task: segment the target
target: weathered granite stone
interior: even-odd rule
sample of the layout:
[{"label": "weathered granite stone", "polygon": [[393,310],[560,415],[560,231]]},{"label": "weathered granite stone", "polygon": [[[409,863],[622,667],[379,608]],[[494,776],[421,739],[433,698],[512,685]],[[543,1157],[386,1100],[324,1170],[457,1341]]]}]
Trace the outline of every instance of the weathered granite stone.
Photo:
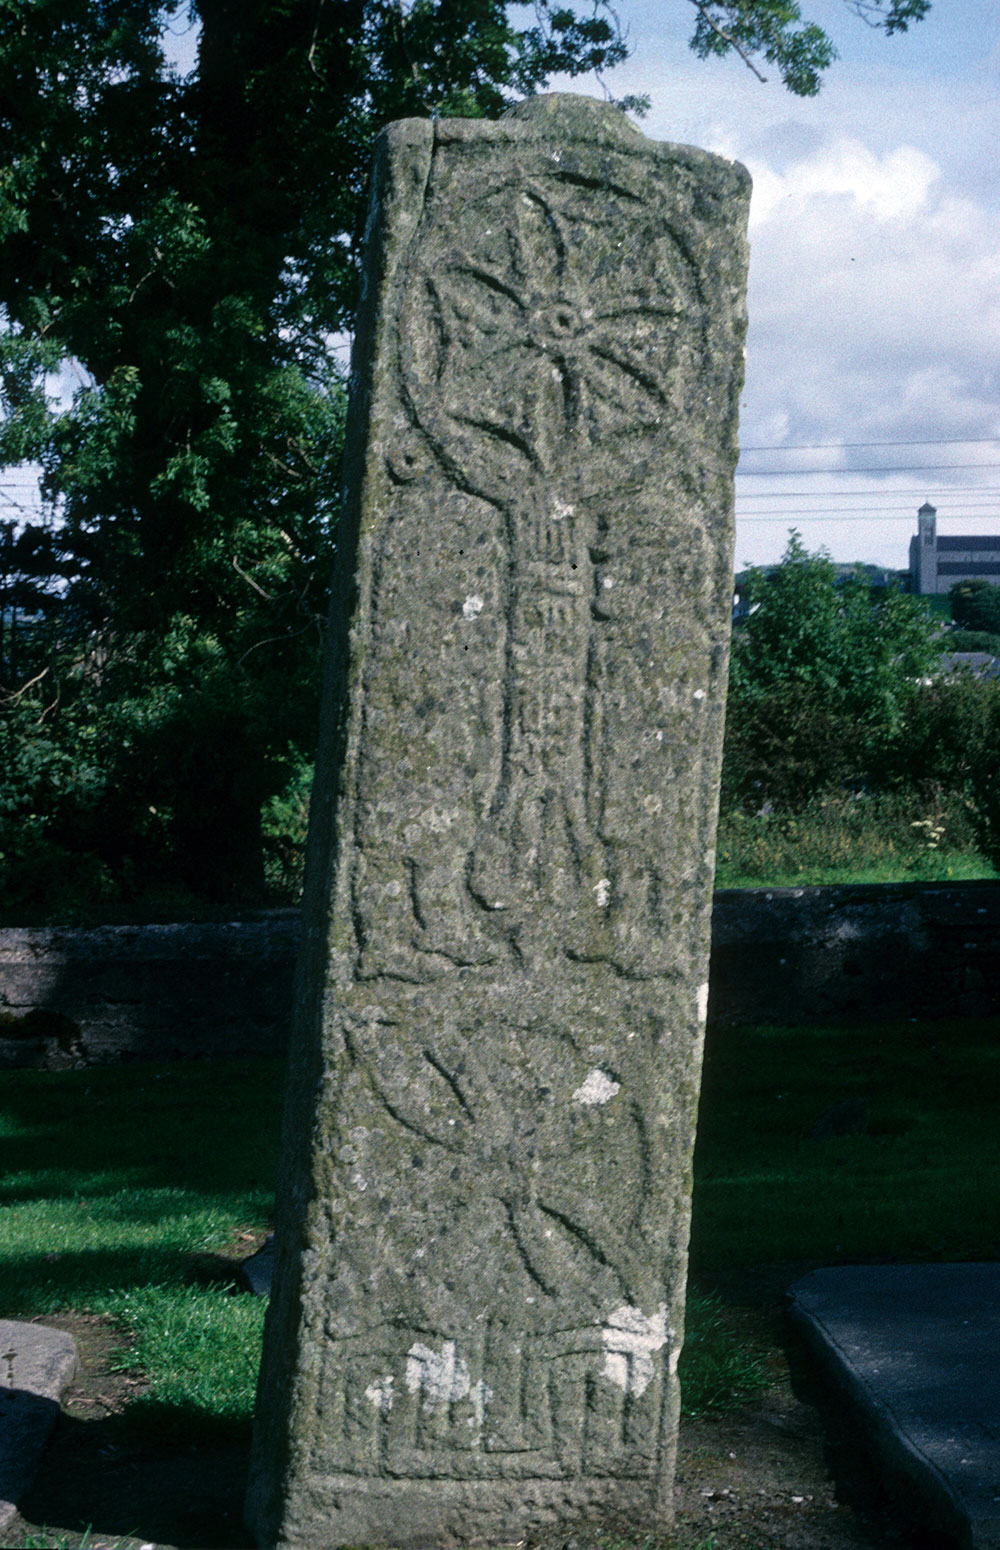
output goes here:
[{"label": "weathered granite stone", "polygon": [[691,148],[649,142],[612,108],[578,97],[534,98],[502,121],[397,122],[379,142],[352,393],[352,452],[314,813],[297,1031],[293,1051],[274,1276],[247,1513],[261,1545],[426,1544],[519,1538],[527,1529],[584,1518],[653,1528],[669,1519],[695,1111],[705,1007],[715,820],[731,591],[731,507],[743,341],[748,179],[741,168]]},{"label": "weathered granite stone", "polygon": [[78,1370],[78,1352],[72,1336],[62,1330],[23,1321],[0,1320],[0,1530],[7,1526],[16,1515],[19,1503],[30,1487],[58,1416],[62,1394]]}]

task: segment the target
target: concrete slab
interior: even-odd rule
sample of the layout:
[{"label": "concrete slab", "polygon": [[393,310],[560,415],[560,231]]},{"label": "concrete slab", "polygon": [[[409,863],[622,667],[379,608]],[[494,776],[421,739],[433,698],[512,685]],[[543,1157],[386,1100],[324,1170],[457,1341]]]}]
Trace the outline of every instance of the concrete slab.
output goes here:
[{"label": "concrete slab", "polygon": [[973,1263],[902,1266],[849,1266],[818,1270],[790,1288],[792,1318],[845,1407],[847,1419],[873,1451],[882,1477],[902,1487],[919,1527],[948,1534],[965,1550],[996,1550],[1000,1543],[1000,1263]]},{"label": "concrete slab", "polygon": [[16,1515],[17,1504],[30,1485],[59,1411],[60,1397],[79,1367],[76,1345],[69,1333],[32,1323],[0,1320],[0,1529]]}]

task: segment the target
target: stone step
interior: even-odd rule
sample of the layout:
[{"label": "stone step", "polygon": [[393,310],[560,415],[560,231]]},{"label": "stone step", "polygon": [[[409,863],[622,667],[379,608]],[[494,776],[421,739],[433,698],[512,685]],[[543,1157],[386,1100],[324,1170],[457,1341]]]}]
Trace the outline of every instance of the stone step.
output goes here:
[{"label": "stone step", "polygon": [[840,1420],[849,1428],[911,1526],[946,1534],[965,1550],[996,1550],[1000,1543],[1000,1263],[955,1264],[846,1266],[817,1270],[790,1288],[791,1317],[817,1362]]}]

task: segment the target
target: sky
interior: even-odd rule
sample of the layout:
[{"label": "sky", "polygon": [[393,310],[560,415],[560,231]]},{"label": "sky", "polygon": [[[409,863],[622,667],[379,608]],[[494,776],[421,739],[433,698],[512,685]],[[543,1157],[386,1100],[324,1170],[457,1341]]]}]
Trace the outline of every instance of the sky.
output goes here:
[{"label": "sky", "polygon": [[[927,499],[937,508],[940,533],[1000,533],[1000,8],[994,0],[935,0],[926,20],[891,39],[863,24],[841,0],[802,0],[803,14],[829,31],[840,52],[815,99],[793,97],[766,65],[762,85],[737,57],[700,62],[687,46],[695,18],[690,0],[619,0],[615,7],[634,47],[630,59],[606,78],[614,95],[648,94],[652,106],[640,127],[653,138],[697,145],[743,162],[753,175],[746,386],[742,398],[737,496],[736,568],[779,560],[794,526],[810,550],[825,549],[836,559],[905,568],[918,507]],[[600,95],[597,84],[559,80],[554,87]]]},{"label": "sky", "polygon": [[[940,533],[1000,533],[1000,9],[995,0],[935,0],[927,19],[891,40],[853,16],[844,0],[801,0],[803,13],[830,32],[840,52],[815,99],[794,98],[771,70],[762,85],[737,57],[699,61],[687,47],[696,14],[690,0],[614,0],[634,52],[605,82],[615,95],[646,94],[652,103],[640,127],[652,138],[694,144],[744,162],[753,176],[746,385],[742,397],[737,502],[736,568],[779,560],[794,526],[810,550],[826,549],[834,559],[905,568],[918,507],[927,499],[937,508]],[[193,64],[196,35],[181,28],[169,47],[182,71]],[[602,86],[588,78],[554,80],[550,86],[600,96]]]}]

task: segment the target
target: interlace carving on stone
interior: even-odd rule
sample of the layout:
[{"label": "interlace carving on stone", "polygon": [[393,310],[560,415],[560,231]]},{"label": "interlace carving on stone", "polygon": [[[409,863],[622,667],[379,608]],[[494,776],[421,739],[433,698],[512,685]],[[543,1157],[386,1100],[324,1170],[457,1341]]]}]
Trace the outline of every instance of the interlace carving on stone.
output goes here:
[{"label": "interlace carving on stone", "polygon": [[[638,274],[634,253],[624,277],[590,262],[592,227],[616,223],[622,195],[605,192],[598,212],[589,186],[582,190],[557,169],[548,183],[471,196],[462,218],[465,247],[457,257],[451,235],[431,224],[403,305],[400,327],[403,396],[412,419],[447,477],[500,512],[508,561],[499,580],[505,637],[501,761],[486,820],[465,862],[467,895],[484,911],[516,920],[526,900],[591,911],[605,907],[610,887],[597,818],[601,791],[593,789],[599,751],[592,746],[593,701],[607,578],[603,573],[600,497],[609,483],[627,487],[641,461],[669,441],[678,387],[672,337],[697,288],[686,259],[665,226],[644,247]],[[615,444],[613,476],[595,450]]]}]

